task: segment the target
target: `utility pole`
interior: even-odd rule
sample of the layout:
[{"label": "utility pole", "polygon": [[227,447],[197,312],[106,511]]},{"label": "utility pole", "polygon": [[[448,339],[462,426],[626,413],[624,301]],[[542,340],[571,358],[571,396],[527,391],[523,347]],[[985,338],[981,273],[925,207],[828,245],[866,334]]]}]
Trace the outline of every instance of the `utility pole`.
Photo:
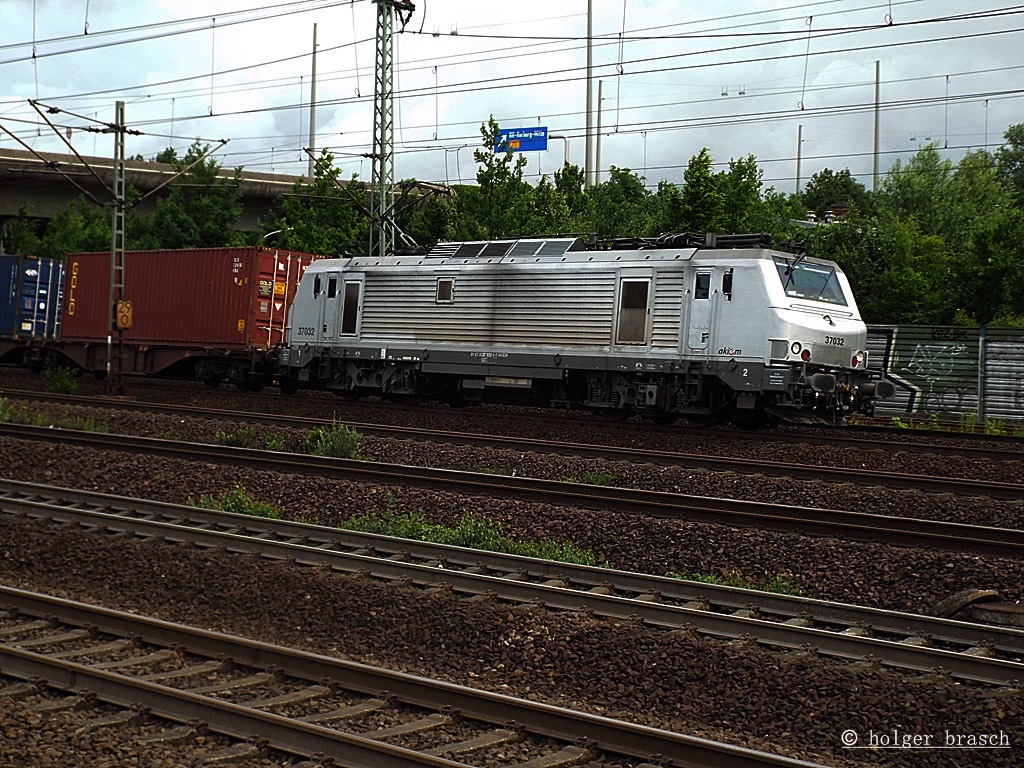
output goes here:
[{"label": "utility pole", "polygon": [[309,130],[309,147],[312,153],[309,160],[307,173],[310,183],[312,183],[314,174],[314,165],[316,124],[316,83],[317,75],[316,64],[317,42],[317,24],[314,22],[313,39],[311,84],[310,107]]},{"label": "utility pole", "polygon": [[875,66],[875,90],[874,113],[874,133],[873,156],[873,182],[872,191],[877,191],[879,172],[879,120],[880,98],[880,62],[876,59]]},{"label": "utility pole", "polygon": [[[115,141],[113,164],[113,200],[111,204],[111,246],[109,296],[108,310],[110,318],[107,340],[106,379],[106,394],[111,395],[125,395],[123,363],[123,331],[131,325],[131,304],[124,299],[124,261],[125,257],[124,242],[125,218],[125,103],[117,100],[115,108],[115,121],[105,130],[113,132]],[[114,339],[115,335],[117,350],[114,354]]]},{"label": "utility pole", "polygon": [[598,80],[598,87],[597,126],[595,141],[596,141],[595,159],[593,168],[594,178],[593,184],[600,184],[601,164],[601,144],[602,122],[602,102],[603,80]]},{"label": "utility pole", "polygon": [[392,218],[394,204],[394,137],[393,96],[393,45],[394,15],[398,14],[403,26],[407,23],[415,8],[414,4],[405,0],[375,0],[377,5],[375,87],[374,110],[374,135],[371,159],[373,164],[370,187],[371,203],[370,208],[374,224],[371,228],[369,254],[379,256],[386,256],[394,252],[395,230]]},{"label": "utility pole", "polygon": [[798,196],[800,193],[801,158],[802,144],[802,124],[798,124],[798,142],[796,158],[796,187],[795,192]]},{"label": "utility pole", "polygon": [[586,127],[584,173],[584,188],[589,188],[591,184],[591,177],[593,166],[593,96],[592,75],[593,63],[592,40],[592,0],[588,0],[587,19],[587,71],[586,94]]}]

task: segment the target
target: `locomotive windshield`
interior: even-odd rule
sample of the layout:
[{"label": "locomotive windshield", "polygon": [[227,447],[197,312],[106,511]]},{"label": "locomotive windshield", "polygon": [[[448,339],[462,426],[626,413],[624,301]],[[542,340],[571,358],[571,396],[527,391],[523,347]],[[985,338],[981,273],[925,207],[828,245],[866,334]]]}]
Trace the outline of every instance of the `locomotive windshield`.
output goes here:
[{"label": "locomotive windshield", "polygon": [[847,303],[837,276],[835,265],[810,263],[799,258],[790,258],[775,255],[774,260],[787,297],[806,299],[846,306]]}]

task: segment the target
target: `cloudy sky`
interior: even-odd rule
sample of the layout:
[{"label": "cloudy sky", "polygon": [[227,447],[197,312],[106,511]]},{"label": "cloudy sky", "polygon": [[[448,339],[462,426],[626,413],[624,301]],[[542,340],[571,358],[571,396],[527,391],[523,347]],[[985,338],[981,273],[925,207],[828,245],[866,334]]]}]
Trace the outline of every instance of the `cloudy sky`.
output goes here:
[{"label": "cloudy sky", "polygon": [[[600,85],[601,171],[613,166],[634,169],[653,187],[662,179],[680,183],[688,158],[706,146],[717,164],[752,153],[765,171],[765,185],[791,192],[800,180],[824,168],[849,168],[867,187],[872,185],[876,61],[880,72],[880,169],[934,141],[954,163],[968,150],[997,147],[1007,126],[1023,122],[1024,6],[985,0],[868,0],[684,2],[677,0],[593,0],[594,105]],[[231,140],[216,156],[223,166],[278,173],[306,172],[314,23],[317,27],[316,146],[332,149],[345,175],[368,179],[373,110],[376,4],[370,0],[204,0],[0,0],[0,124],[38,151],[67,151],[28,100],[63,111],[47,116],[83,154],[109,156],[113,149],[111,136],[85,132],[84,127],[113,119],[115,101],[126,101],[127,123],[142,134],[128,137],[127,154],[151,157],[169,145],[183,154],[192,141]],[[492,114],[502,127],[546,126],[553,135],[548,151],[528,153],[527,175],[551,174],[564,160],[584,164],[587,0],[544,1],[414,0],[416,10],[394,42],[396,177],[445,182],[473,181],[481,125]],[[0,133],[0,148],[19,147],[11,137]]]}]

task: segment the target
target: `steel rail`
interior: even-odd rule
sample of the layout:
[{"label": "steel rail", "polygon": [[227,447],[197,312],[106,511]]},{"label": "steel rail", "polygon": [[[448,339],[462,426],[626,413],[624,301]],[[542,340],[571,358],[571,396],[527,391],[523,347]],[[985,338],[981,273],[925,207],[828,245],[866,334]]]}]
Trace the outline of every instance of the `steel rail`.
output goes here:
[{"label": "steel rail", "polygon": [[229,702],[43,655],[0,644],[0,668],[7,674],[25,679],[41,679],[51,686],[64,690],[88,690],[101,700],[122,707],[144,706],[155,715],[185,724],[198,718],[213,731],[242,741],[257,736],[278,750],[305,756],[321,753],[342,761],[347,765],[375,768],[385,762],[398,768],[467,768],[465,764],[411,751],[368,739],[234,704]]},{"label": "steel rail", "polygon": [[0,479],[0,509],[28,514],[44,508],[49,515],[63,501],[85,514],[89,505],[97,512],[122,517],[132,514],[170,522],[186,520],[194,526],[218,526],[221,530],[255,536],[273,536],[290,543],[303,543],[333,551],[374,552],[379,557],[407,556],[444,567],[484,567],[517,578],[523,573],[537,580],[563,580],[584,589],[602,589],[611,585],[615,590],[637,594],[655,594],[679,604],[702,599],[729,611],[746,610],[754,601],[761,612],[786,619],[805,618],[847,626],[868,625],[877,633],[911,636],[929,635],[934,641],[965,647],[989,647],[1008,654],[1024,656],[1024,630],[973,623],[791,595],[778,594],[662,576],[513,555],[348,530],[286,520],[274,520],[223,511]]},{"label": "steel rail", "polygon": [[956,523],[677,494],[417,467],[219,446],[18,425],[0,424],[0,436],[60,443],[100,450],[111,450],[299,474],[313,474],[319,477],[378,483],[394,483],[470,495],[498,497],[634,513],[652,516],[831,537],[839,536],[861,541],[974,553],[1000,557],[1024,556],[1024,531]]},{"label": "steel rail", "polygon": [[[224,656],[246,666],[278,669],[284,674],[309,681],[338,680],[346,689],[373,696],[385,690],[404,703],[434,709],[444,706],[454,707],[465,717],[496,725],[506,724],[511,719],[534,734],[562,740],[585,739],[603,751],[644,759],[656,753],[682,767],[709,768],[726,765],[742,768],[809,768],[815,764],[694,737],[516,698],[260,642],[5,587],[0,587],[0,602],[28,615],[55,616],[64,623],[92,627],[109,634],[140,637],[143,641],[164,646],[180,645],[199,655],[214,658]],[[45,670],[37,666],[26,670],[30,662],[42,663],[45,657],[0,645],[0,654],[5,670],[17,663],[19,676],[45,675]],[[383,747],[422,761],[404,763],[376,762],[371,765],[396,765],[463,766],[441,758],[425,756],[350,735],[344,738],[359,742],[355,746]],[[62,662],[54,666],[61,670],[62,687],[78,687],[90,679],[88,666]],[[311,725],[302,732],[302,753],[325,752],[328,744],[320,741],[310,750],[311,739],[338,733]],[[257,730],[244,723],[241,737],[254,733],[270,738],[263,725],[292,723],[286,719],[260,712]],[[229,717],[247,708],[229,704],[221,708]],[[109,677],[128,679],[105,672],[97,677],[98,685],[106,685]],[[181,709],[164,717],[179,719]],[[186,694],[186,712],[189,704],[194,695]],[[163,714],[155,705],[152,711]],[[150,683],[146,687],[163,688]]]},{"label": "steel rail", "polygon": [[[1024,663],[908,643],[762,619],[750,616],[713,613],[700,608],[665,604],[648,600],[571,589],[559,583],[533,583],[513,578],[450,569],[351,552],[340,552],[328,546],[268,540],[261,534],[211,530],[196,525],[215,520],[247,524],[236,515],[220,512],[216,517],[201,515],[194,525],[125,517],[117,511],[88,510],[37,501],[14,502],[0,498],[0,509],[15,509],[31,515],[116,532],[123,532],[241,553],[255,552],[274,559],[290,559],[305,565],[325,565],[348,572],[366,571],[370,576],[390,580],[407,580],[423,586],[447,586],[458,592],[476,595],[488,594],[522,603],[538,601],[551,608],[563,610],[587,610],[604,617],[625,618],[635,616],[652,626],[674,629],[690,625],[702,633],[729,639],[751,636],[764,645],[793,650],[812,645],[824,654],[851,660],[872,656],[886,665],[924,673],[941,668],[958,678],[998,685],[1024,679]],[[969,631],[970,639],[985,645],[999,637],[1018,656],[1024,643],[1024,633],[991,629],[981,632]],[[977,630],[936,619],[929,623],[949,633],[954,629]],[[613,584],[616,572],[605,572]],[[633,573],[634,581],[644,577]],[[971,644],[961,637],[960,644]]]},{"label": "steel rail", "polygon": [[[840,483],[847,482],[863,485],[1008,499],[1024,499],[1024,484],[1019,483],[903,474],[883,471],[759,460],[721,456],[709,456],[643,449],[573,443],[569,444],[546,440],[451,432],[346,421],[346,425],[364,434],[395,439],[435,442],[584,457],[608,460],[695,468]],[[332,422],[323,419],[241,411],[148,403],[128,402],[111,398],[85,398],[24,392],[5,393],[1,393],[81,406],[86,401],[93,407],[113,408],[145,412],[218,418],[294,428],[321,426]],[[824,438],[817,436],[774,435],[767,439],[777,442],[794,443],[812,443],[852,447],[964,456],[968,451],[952,446],[847,438]],[[1020,453],[1015,450],[984,449],[970,451],[970,457],[1014,461],[1020,461]],[[728,434],[733,439],[751,439],[748,433],[714,433],[690,429],[691,433],[717,436]]]}]

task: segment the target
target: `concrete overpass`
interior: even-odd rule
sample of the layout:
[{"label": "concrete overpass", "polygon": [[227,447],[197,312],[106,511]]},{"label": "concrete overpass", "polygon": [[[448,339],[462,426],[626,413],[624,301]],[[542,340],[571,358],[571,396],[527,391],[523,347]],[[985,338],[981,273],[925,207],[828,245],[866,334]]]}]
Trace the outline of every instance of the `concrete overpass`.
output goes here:
[{"label": "concrete overpass", "polygon": [[[40,153],[41,159],[26,150],[0,149],[0,223],[8,217],[17,217],[21,208],[26,206],[29,217],[49,219],[83,193],[61,175],[58,168],[88,190],[103,203],[111,198],[102,185],[112,188],[113,172],[111,158],[82,156],[103,182],[99,183],[78,158],[71,154]],[[244,231],[257,231],[259,218],[266,214],[278,196],[291,190],[296,180],[306,177],[242,171],[241,186],[243,212],[236,227]],[[125,168],[126,182],[145,194],[165,182],[176,173],[170,164],[133,160],[127,160]],[[155,199],[168,193],[172,187],[172,183],[141,204],[136,210],[143,214],[153,210]],[[233,180],[234,169],[221,169],[220,176]]]}]

